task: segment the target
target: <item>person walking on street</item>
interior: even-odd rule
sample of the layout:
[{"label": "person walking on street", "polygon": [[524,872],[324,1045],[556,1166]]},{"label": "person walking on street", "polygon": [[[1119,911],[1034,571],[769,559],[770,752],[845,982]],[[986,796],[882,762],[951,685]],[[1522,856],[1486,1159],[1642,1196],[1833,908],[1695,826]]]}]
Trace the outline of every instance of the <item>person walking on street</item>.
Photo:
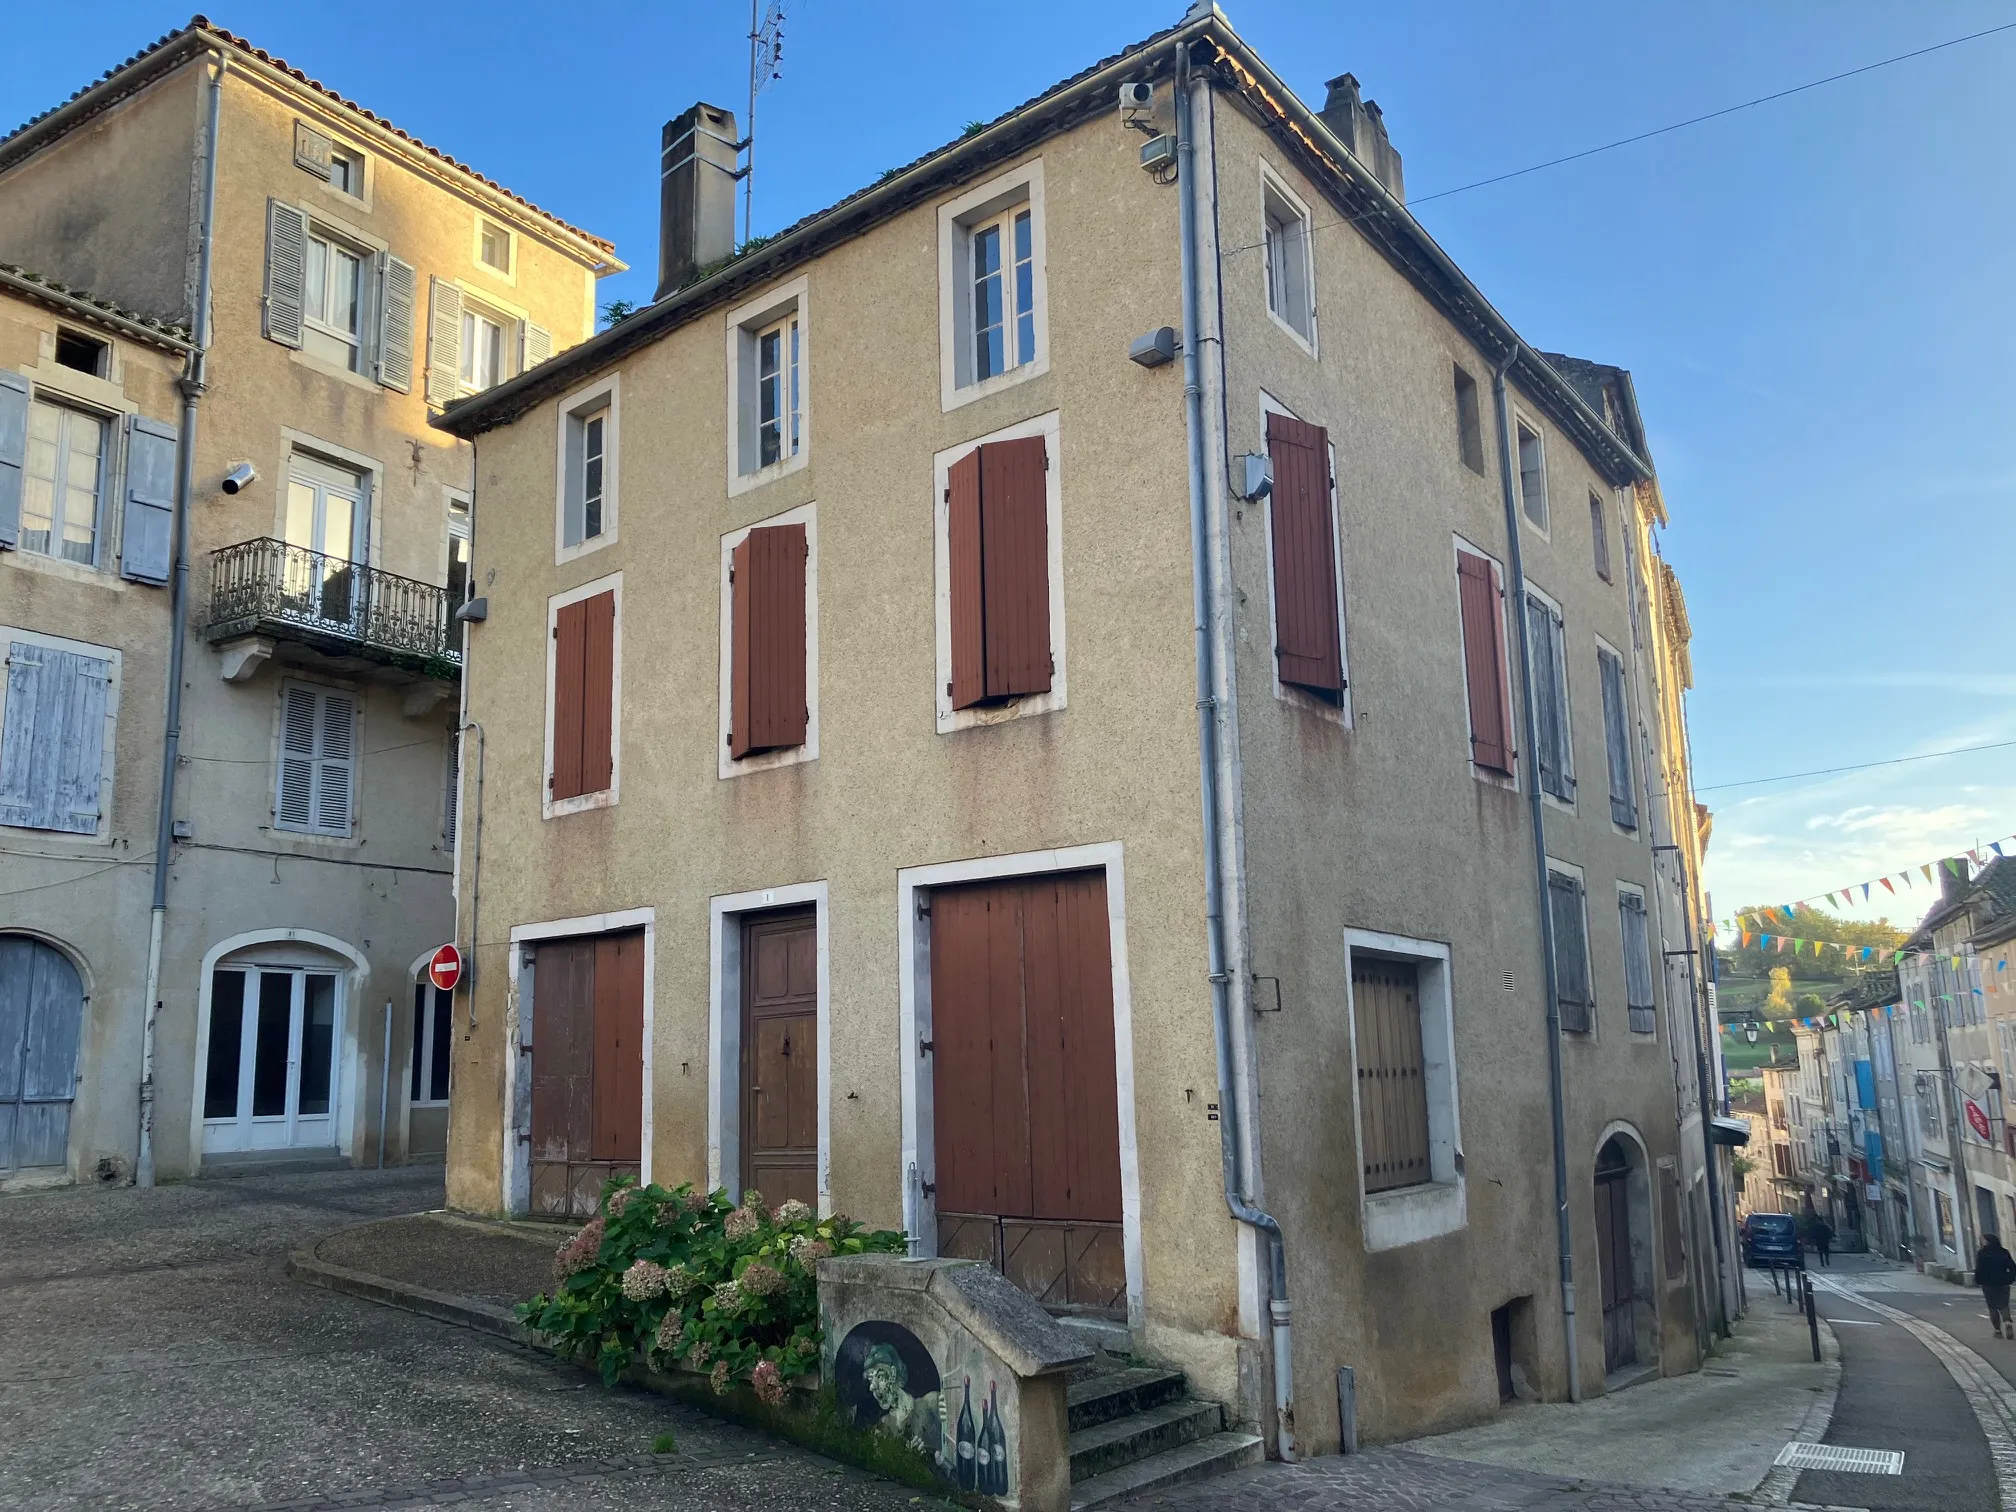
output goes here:
[{"label": "person walking on street", "polygon": [[2003,1338],[2016,1339],[2016,1323],[2010,1316],[2011,1283],[2016,1283],[2016,1258],[2002,1243],[1998,1235],[1991,1232],[1984,1239],[1977,1255],[1974,1269],[1976,1284],[1981,1288],[1991,1321],[1991,1333]]},{"label": "person walking on street", "polygon": [[1809,1239],[1817,1253],[1822,1266],[1831,1268],[1831,1246],[1833,1235],[1833,1230],[1824,1217],[1816,1214],[1811,1219],[1809,1225]]}]

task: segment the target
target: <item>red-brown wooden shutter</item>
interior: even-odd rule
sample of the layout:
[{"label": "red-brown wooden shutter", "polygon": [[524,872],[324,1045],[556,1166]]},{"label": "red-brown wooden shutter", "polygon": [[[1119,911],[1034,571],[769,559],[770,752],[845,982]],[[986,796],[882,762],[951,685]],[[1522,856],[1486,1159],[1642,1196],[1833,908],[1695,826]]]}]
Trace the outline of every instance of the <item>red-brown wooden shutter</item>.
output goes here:
[{"label": "red-brown wooden shutter", "polygon": [[986,681],[986,696],[995,699],[1049,691],[1052,677],[1050,642],[1046,484],[1047,455],[1042,436],[983,445],[980,449],[982,557]]},{"label": "red-brown wooden shutter", "polygon": [[730,752],[736,760],[756,752],[801,745],[806,737],[808,716],[805,675],[807,535],[802,523],[754,529],[731,551],[731,669]]},{"label": "red-brown wooden shutter", "polygon": [[970,707],[986,697],[982,551],[981,456],[977,450],[951,465],[948,481],[948,560],[950,584],[950,705],[956,709]]},{"label": "red-brown wooden shutter", "polygon": [[593,1060],[594,1108],[591,1156],[596,1160],[636,1162],[641,1159],[643,987],[644,934],[639,931],[599,937],[595,942],[593,998]]},{"label": "red-brown wooden shutter", "polygon": [[562,606],[556,615],[554,661],[551,796],[557,800],[577,796],[586,791],[581,779],[581,735],[583,719],[583,664],[586,601]]},{"label": "red-brown wooden shutter", "polygon": [[1513,772],[1500,602],[1492,565],[1487,559],[1461,550],[1456,556],[1473,762],[1480,767],[1508,774]]},{"label": "red-brown wooden shutter", "polygon": [[559,800],[607,790],[612,781],[613,683],[615,601],[613,590],[560,608],[555,619],[552,798]]},{"label": "red-brown wooden shutter", "polygon": [[1336,698],[1344,689],[1337,598],[1335,544],[1330,505],[1329,451],[1326,430],[1276,413],[1268,414],[1268,442],[1274,470],[1271,504],[1276,654],[1279,680]]}]

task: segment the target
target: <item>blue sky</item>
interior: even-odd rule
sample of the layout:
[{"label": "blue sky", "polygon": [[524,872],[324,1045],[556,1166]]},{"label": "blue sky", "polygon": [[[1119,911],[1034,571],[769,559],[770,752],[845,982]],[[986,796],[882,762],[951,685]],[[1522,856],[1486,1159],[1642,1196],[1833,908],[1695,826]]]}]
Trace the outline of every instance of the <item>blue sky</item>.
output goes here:
[{"label": "blue sky", "polygon": [[[1424,222],[1533,343],[1632,369],[1673,520],[1664,542],[1690,597],[1697,687],[1691,701],[1697,780],[1702,786],[2016,738],[2016,671],[2001,601],[2016,539],[2016,364],[2007,268],[2016,233],[2013,31],[1564,167],[1421,206]],[[1348,68],[1382,105],[1416,197],[2015,19],[2016,3],[1573,3],[1557,0],[1394,6],[1319,0],[1236,0],[1230,18],[1305,98],[1320,104],[1325,79]],[[608,0],[572,32],[562,8],[505,0],[402,8],[396,28],[329,25],[324,9],[238,0],[213,18],[558,214],[613,238],[638,271],[605,285],[605,297],[650,297],[659,124],[697,98],[743,109],[747,14],[741,5]],[[968,5],[802,0],[790,7],[783,77],[760,100],[756,230],[774,230],[1177,18],[1181,2],[1022,0],[1013,24],[977,25]],[[1718,813],[1708,880],[1719,905],[1786,900],[1899,869],[2016,829],[2016,749],[1702,795]],[[190,1],[94,0],[88,28],[61,7],[15,7],[0,76],[0,130],[43,110],[188,16]]]}]

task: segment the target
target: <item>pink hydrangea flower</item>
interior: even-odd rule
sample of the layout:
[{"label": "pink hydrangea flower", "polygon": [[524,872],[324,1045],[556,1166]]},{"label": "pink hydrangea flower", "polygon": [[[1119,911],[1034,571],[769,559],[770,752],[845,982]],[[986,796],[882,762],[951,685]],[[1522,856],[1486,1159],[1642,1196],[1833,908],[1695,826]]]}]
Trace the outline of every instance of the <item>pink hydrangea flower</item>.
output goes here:
[{"label": "pink hydrangea flower", "polygon": [[810,1221],[815,1215],[814,1211],[808,1204],[796,1199],[790,1199],[778,1206],[772,1216],[778,1224],[792,1224]]},{"label": "pink hydrangea flower", "polygon": [[774,1362],[764,1359],[755,1366],[750,1379],[758,1399],[773,1407],[781,1404],[785,1397],[785,1386],[778,1368]]},{"label": "pink hydrangea flower", "polygon": [[741,1293],[760,1297],[771,1295],[784,1287],[785,1279],[781,1273],[772,1267],[759,1261],[746,1267],[739,1279]]},{"label": "pink hydrangea flower", "polygon": [[664,1294],[667,1288],[669,1273],[665,1268],[647,1259],[638,1259],[624,1272],[621,1285],[624,1296],[633,1301],[647,1301]]},{"label": "pink hydrangea flower", "polygon": [[598,1216],[587,1224],[556,1253],[554,1268],[555,1280],[561,1280],[593,1266],[596,1261],[606,1228],[604,1220]]},{"label": "pink hydrangea flower", "polygon": [[728,1214],[724,1222],[724,1234],[731,1242],[747,1238],[759,1230],[761,1220],[756,1212],[746,1208],[738,1208]]},{"label": "pink hydrangea flower", "polygon": [[718,1395],[725,1393],[729,1383],[730,1372],[726,1361],[717,1361],[710,1372],[709,1379],[710,1388]]}]

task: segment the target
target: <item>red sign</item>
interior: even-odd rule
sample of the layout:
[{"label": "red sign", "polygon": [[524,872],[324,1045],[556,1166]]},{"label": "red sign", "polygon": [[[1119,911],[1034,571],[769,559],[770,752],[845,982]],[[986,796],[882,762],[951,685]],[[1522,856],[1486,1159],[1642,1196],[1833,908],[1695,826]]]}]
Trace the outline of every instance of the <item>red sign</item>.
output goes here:
[{"label": "red sign", "polygon": [[458,947],[452,943],[442,945],[433,954],[429,961],[427,972],[430,982],[441,991],[453,991],[461,978],[463,967],[463,957]]},{"label": "red sign", "polygon": [[1980,1139],[1985,1142],[1992,1142],[1990,1122],[1986,1113],[1979,1104],[1970,1098],[1963,1099],[1965,1116],[1969,1125]]}]

